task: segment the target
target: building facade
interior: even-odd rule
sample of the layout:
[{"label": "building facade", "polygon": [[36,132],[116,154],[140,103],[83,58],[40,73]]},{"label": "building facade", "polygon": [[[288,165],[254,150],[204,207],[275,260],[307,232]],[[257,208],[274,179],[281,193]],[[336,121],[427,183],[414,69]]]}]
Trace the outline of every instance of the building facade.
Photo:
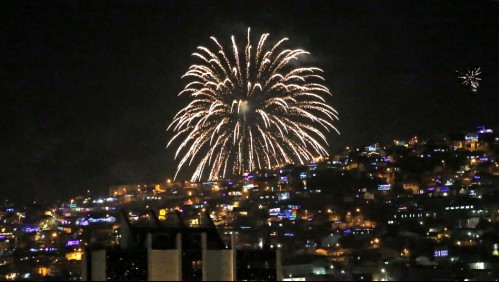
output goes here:
[{"label": "building facade", "polygon": [[122,225],[120,243],[118,247],[110,248],[89,248],[85,253],[82,263],[82,280],[87,281],[129,280],[142,281],[225,281],[248,280],[271,281],[281,280],[281,259],[279,250],[261,249],[239,249],[233,244],[234,240],[226,244],[222,239],[208,214],[204,215],[199,226],[195,227],[185,225],[180,213],[176,213],[177,217],[174,224],[165,224],[157,219],[155,213],[151,211],[152,221],[145,224],[131,224],[123,210],[122,213]]}]

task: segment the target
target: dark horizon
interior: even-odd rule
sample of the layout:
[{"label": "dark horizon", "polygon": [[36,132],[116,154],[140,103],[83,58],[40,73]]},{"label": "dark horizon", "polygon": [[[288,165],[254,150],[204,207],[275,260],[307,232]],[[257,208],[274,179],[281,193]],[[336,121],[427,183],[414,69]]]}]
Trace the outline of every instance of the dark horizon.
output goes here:
[{"label": "dark horizon", "polygon": [[[499,86],[499,1],[459,1],[450,3],[437,1],[390,1],[381,3],[369,1],[233,1],[54,1],[50,3],[34,1],[11,1],[3,3],[1,12],[0,85],[3,99],[2,178],[0,190],[4,198],[64,199],[90,190],[99,195],[106,193],[108,186],[128,183],[157,182],[174,175],[176,167],[172,149],[164,148],[172,135],[166,129],[176,112],[185,106],[187,99],[176,97],[188,81],[180,78],[195,61],[191,54],[199,45],[212,46],[209,37],[213,35],[223,44],[228,44],[232,34],[243,43],[249,26],[255,36],[268,32],[272,41],[288,36],[287,48],[303,48],[311,53],[305,64],[323,68],[327,85],[333,94],[328,100],[339,113],[340,120],[335,123],[342,135],[331,133],[328,139],[332,153],[346,146],[361,146],[415,135],[427,137],[450,132],[471,130],[482,124],[499,130],[497,115]],[[481,67],[481,83],[476,93],[460,83],[456,71],[464,72],[475,67]]]}]

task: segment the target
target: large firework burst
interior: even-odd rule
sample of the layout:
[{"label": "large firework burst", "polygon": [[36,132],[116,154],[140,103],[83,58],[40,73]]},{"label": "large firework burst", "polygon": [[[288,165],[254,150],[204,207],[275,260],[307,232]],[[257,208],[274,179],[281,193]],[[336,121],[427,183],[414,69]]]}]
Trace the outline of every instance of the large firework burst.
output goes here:
[{"label": "large firework burst", "polygon": [[306,163],[317,157],[327,155],[326,145],[328,145],[324,131],[334,130],[339,133],[332,123],[337,118],[337,111],[326,103],[323,95],[330,95],[328,88],[322,84],[324,80],[321,69],[314,67],[297,67],[293,60],[299,61],[300,57],[309,53],[301,49],[290,50],[282,48],[283,43],[289,39],[284,38],[270,48],[264,46],[270,34],[263,34],[260,38],[255,50],[251,44],[249,28],[245,50],[239,50],[233,35],[231,39],[232,52],[228,53],[215,37],[210,37],[218,49],[214,51],[200,45],[194,54],[202,63],[192,65],[183,77],[192,79],[178,95],[188,94],[191,98],[190,103],[176,114],[168,129],[175,132],[167,146],[180,136],[183,140],[176,151],[175,158],[182,154],[175,177],[184,165],[195,166],[191,181],[197,181],[205,176],[205,169],[208,174],[207,178],[213,180],[232,174],[239,174],[256,169],[273,167],[286,163]]},{"label": "large firework burst", "polygon": [[481,74],[480,69],[481,68],[476,68],[474,69],[470,71],[470,70],[465,74],[462,73],[458,71],[456,72],[459,74],[458,78],[463,79],[462,84],[465,85],[469,86],[472,91],[475,92],[477,91],[479,86],[479,81],[482,79],[478,76]]}]

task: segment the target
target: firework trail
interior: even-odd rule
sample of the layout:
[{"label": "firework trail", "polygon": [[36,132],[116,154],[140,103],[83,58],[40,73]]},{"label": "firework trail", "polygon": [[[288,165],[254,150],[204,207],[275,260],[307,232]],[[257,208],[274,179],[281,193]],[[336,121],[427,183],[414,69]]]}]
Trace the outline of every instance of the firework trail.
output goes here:
[{"label": "firework trail", "polygon": [[458,78],[462,80],[462,84],[465,85],[469,86],[472,91],[475,92],[477,91],[479,86],[479,81],[482,79],[478,76],[481,74],[480,69],[481,68],[477,68],[470,71],[470,70],[465,74],[462,73],[458,71],[455,71],[459,74]]},{"label": "firework trail", "polygon": [[192,55],[202,62],[192,65],[182,77],[190,80],[178,95],[190,95],[190,103],[176,114],[168,129],[173,131],[174,135],[168,143],[167,148],[175,139],[180,139],[175,155],[175,159],[180,157],[175,178],[183,166],[195,167],[191,180],[196,181],[206,177],[212,181],[231,175],[239,175],[244,172],[264,168],[270,168],[287,163],[297,163],[304,164],[320,156],[328,155],[326,148],[328,144],[324,132],[333,130],[340,134],[332,122],[338,118],[337,111],[326,103],[323,95],[331,95],[327,87],[322,84],[324,80],[321,69],[314,67],[296,67],[292,61],[310,53],[301,49],[285,49],[281,46],[289,39],[283,38],[270,48],[264,46],[270,34],[262,34],[255,49],[251,44],[250,37],[250,29],[248,29],[247,42],[243,50],[238,47],[234,36],[231,37],[231,47],[226,49],[215,37],[210,37],[216,47],[215,52],[200,45]]}]

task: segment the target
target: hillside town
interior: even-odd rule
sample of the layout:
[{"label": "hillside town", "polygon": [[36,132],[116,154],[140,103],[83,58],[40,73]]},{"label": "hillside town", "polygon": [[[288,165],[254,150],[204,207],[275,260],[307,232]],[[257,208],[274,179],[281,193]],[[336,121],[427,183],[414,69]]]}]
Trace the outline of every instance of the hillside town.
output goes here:
[{"label": "hillside town", "polygon": [[[368,144],[364,147],[349,147],[305,165],[286,164],[267,170],[249,171],[238,177],[199,182],[166,179],[160,183],[141,183],[121,184],[110,187],[107,195],[95,195],[91,190],[82,195],[76,195],[65,202],[18,204],[5,200],[0,210],[0,280],[92,280],[84,271],[88,270],[85,265],[91,250],[122,248],[125,225],[134,226],[155,221],[158,226],[179,220],[183,228],[195,229],[209,221],[226,247],[241,250],[268,250],[279,253],[274,272],[267,280],[303,281],[311,280],[372,281],[407,280],[499,280],[499,132],[482,126],[469,131],[425,138],[415,136],[405,139],[398,139],[388,144]],[[124,280],[152,280],[140,275],[120,276]],[[194,271],[188,280],[201,280],[204,276]],[[107,280],[117,280],[108,271]],[[261,277],[253,277],[254,280],[266,280]]]}]

